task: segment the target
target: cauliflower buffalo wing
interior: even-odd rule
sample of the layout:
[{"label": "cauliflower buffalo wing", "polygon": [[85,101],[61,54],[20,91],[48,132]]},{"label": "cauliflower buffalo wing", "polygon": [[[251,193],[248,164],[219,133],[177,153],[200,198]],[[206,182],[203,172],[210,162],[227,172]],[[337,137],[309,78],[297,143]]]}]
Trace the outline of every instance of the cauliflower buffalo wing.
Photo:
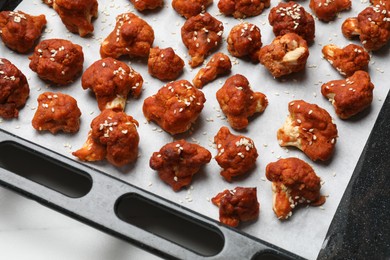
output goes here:
[{"label": "cauliflower buffalo wing", "polygon": [[338,13],[345,10],[349,10],[350,9],[352,4],[351,0],[310,0],[310,2],[309,6],[316,16],[321,20],[327,22],[331,21],[335,19]]},{"label": "cauliflower buffalo wing", "polygon": [[229,226],[233,227],[237,227],[239,224],[241,222],[254,220],[258,218],[260,209],[260,205],[257,198],[257,191],[256,187],[252,188],[241,187],[237,187],[232,190],[225,190],[219,193],[211,199],[213,204],[219,207],[219,218],[220,222]]},{"label": "cauliflower buffalo wing", "polygon": [[148,71],[150,75],[164,81],[169,81],[176,80],[180,75],[183,71],[184,66],[184,62],[179,56],[175,54],[174,49],[170,48],[161,49],[157,47],[150,49],[148,61]]},{"label": "cauliflower buffalo wing", "polygon": [[154,32],[152,27],[144,20],[132,13],[125,13],[117,16],[116,19],[116,24],[114,29],[102,43],[100,49],[100,54],[103,58],[107,57],[118,58],[124,55],[128,55],[131,57],[148,57],[150,48],[151,48],[154,41]]},{"label": "cauliflower buffalo wing", "polygon": [[350,39],[358,36],[365,49],[369,51],[373,51],[378,50],[384,46],[389,41],[390,37],[390,14],[386,6],[381,4],[378,4],[374,6],[369,6],[359,13],[357,17],[349,18],[344,21],[342,25],[342,32],[345,37]]},{"label": "cauliflower buffalo wing", "polygon": [[32,120],[32,125],[36,130],[41,131],[50,131],[53,135],[60,131],[67,133],[74,133],[78,132],[80,125],[80,120],[81,112],[77,105],[77,101],[72,97],[68,95],[61,93],[46,92],[39,95],[37,100],[38,104],[37,109],[34,116]]},{"label": "cauliflower buffalo wing", "polygon": [[306,42],[303,38],[298,35],[294,33],[288,33],[281,36],[279,36],[274,39],[272,43],[268,45],[261,48],[259,54],[259,59],[260,63],[264,65],[272,75],[276,78],[296,72],[298,72],[304,69],[309,55],[308,47]]},{"label": "cauliflower buffalo wing", "polygon": [[333,105],[335,109],[337,115],[342,119],[346,119],[352,116],[357,114],[367,108],[371,103],[373,99],[373,92],[374,86],[371,82],[370,77],[368,73],[364,71],[356,71],[353,75],[344,80],[334,80],[326,83],[322,85],[321,90],[323,96],[328,98]]},{"label": "cauliflower buffalo wing", "polygon": [[244,0],[219,0],[218,5],[219,11],[225,15],[228,16],[232,16],[235,18],[244,18],[249,17],[256,16],[262,13],[264,9],[270,7],[270,0],[250,0],[252,1]]},{"label": "cauliflower buffalo wing", "polygon": [[200,69],[192,81],[195,87],[199,88],[203,88],[203,86],[214,80],[217,76],[226,74],[230,73],[232,66],[230,59],[228,56],[220,52],[218,52],[212,56],[210,60],[206,65],[206,66]]},{"label": "cauliflower buffalo wing", "polygon": [[269,22],[273,29],[275,36],[281,36],[287,33],[295,33],[299,35],[303,38],[309,43],[313,42],[315,35],[315,23],[312,15],[305,11],[304,7],[293,1],[286,2],[281,2],[276,6],[272,8],[269,14],[268,18]]},{"label": "cauliflower buffalo wing", "polygon": [[29,96],[30,91],[28,82],[25,76],[16,66],[6,59],[0,57],[0,117],[7,119],[17,118],[19,114],[19,110],[25,105],[26,101]]},{"label": "cauliflower buffalo wing", "polygon": [[268,101],[266,97],[263,93],[259,92],[253,92],[247,79],[243,75],[237,74],[228,78],[223,86],[217,91],[216,96],[220,106],[223,112],[226,116],[229,123],[232,128],[239,130],[246,128],[248,126],[249,122],[248,118],[252,116],[256,113],[260,113],[264,111],[268,105]]},{"label": "cauliflower buffalo wing", "polygon": [[175,11],[179,14],[187,19],[189,19],[189,18],[205,12],[207,7],[212,4],[213,0],[172,0],[172,6]]},{"label": "cauliflower buffalo wing", "polygon": [[98,0],[54,0],[52,6],[54,10],[58,13],[63,23],[69,31],[73,33],[78,33],[82,37],[86,36],[94,31],[94,27],[92,23],[92,18],[97,18],[98,14]]},{"label": "cauliflower buffalo wing", "polygon": [[137,131],[138,123],[136,120],[122,111],[118,112],[109,109],[102,111],[100,115],[93,119],[88,137],[82,148],[72,153],[76,157],[83,161],[98,161],[106,159],[114,166],[120,167],[135,161],[138,156],[138,152],[139,136]]},{"label": "cauliflower buffalo wing", "polygon": [[164,4],[164,0],[130,0],[131,2],[138,11],[152,10],[155,9],[162,7]]},{"label": "cauliflower buffalo wing", "polygon": [[32,50],[38,39],[41,35],[43,29],[47,22],[45,16],[46,15],[32,16],[21,11],[2,11],[0,14],[0,35],[2,40],[7,47],[19,53],[26,53]]},{"label": "cauliflower buffalo wing", "polygon": [[150,159],[150,167],[158,172],[159,178],[171,186],[174,191],[177,191],[184,187],[188,186],[192,182],[192,178],[200,169],[204,165],[210,162],[212,156],[208,150],[199,145],[189,143],[184,140],[179,140],[167,144],[162,147],[159,152],[154,152]]},{"label": "cauliflower buffalo wing", "polygon": [[82,85],[83,89],[91,89],[95,94],[98,104],[99,109],[102,111],[106,109],[110,109],[122,111],[125,109],[126,101],[129,94],[136,98],[140,95],[142,89],[143,81],[142,76],[125,63],[114,59],[110,57],[104,58],[93,63],[90,67],[86,69],[82,76]]},{"label": "cauliflower buffalo wing", "polygon": [[81,74],[83,67],[84,57],[81,46],[64,39],[50,39],[42,41],[36,46],[33,54],[29,57],[30,61],[29,68],[37,73],[40,78],[59,85],[66,85],[71,83]]},{"label": "cauliflower buffalo wing", "polygon": [[321,180],[315,173],[312,167],[301,159],[290,157],[292,158],[281,159],[275,162],[269,163],[266,168],[266,176],[268,180],[272,182],[273,200],[273,210],[278,219],[284,220],[290,218],[293,211],[297,206],[301,205],[320,206],[325,203],[325,197],[320,195],[321,184]]},{"label": "cauliflower buffalo wing", "polygon": [[322,47],[322,52],[325,58],[341,75],[346,76],[350,76],[359,70],[363,70],[367,69],[370,59],[368,52],[362,47],[358,45],[354,44],[350,44],[344,47],[345,48],[340,48],[333,44],[329,44]]},{"label": "cauliflower buffalo wing", "polygon": [[227,41],[228,46],[227,47],[230,54],[236,57],[240,58],[245,57],[249,57],[254,63],[258,63],[258,57],[260,49],[262,46],[261,38],[261,34],[260,30],[256,25],[245,22],[246,23],[241,23],[233,27],[230,32],[228,36]]},{"label": "cauliflower buffalo wing", "polygon": [[172,135],[186,132],[197,119],[203,108],[206,100],[204,94],[199,90],[191,85],[191,83],[186,80],[180,80],[178,81],[170,82],[163,86],[156,94],[145,99],[143,106],[143,111],[144,115],[148,121],[154,121],[163,129]]},{"label": "cauliflower buffalo wing", "polygon": [[242,135],[235,135],[231,133],[227,127],[221,127],[220,129],[214,138],[214,142],[218,150],[218,154],[214,157],[220,167],[222,168],[221,174],[225,179],[230,182],[233,177],[241,176],[245,174],[255,166],[256,160],[258,156],[257,150],[253,141],[249,138]]},{"label": "cauliflower buffalo wing", "polygon": [[277,132],[277,136],[280,146],[294,146],[303,151],[310,159],[314,161],[318,160],[325,161],[329,159],[333,153],[336,142],[337,134],[337,128],[328,112],[315,104],[310,104],[302,100],[296,100],[289,103],[288,109],[290,113],[286,120],[285,124]]},{"label": "cauliflower buffalo wing", "polygon": [[222,22],[221,22],[213,17],[208,13],[203,13],[192,17],[187,20],[184,24],[181,29],[181,34],[182,40],[184,44],[188,50],[191,57],[190,66],[194,68],[202,64],[206,56],[221,43],[222,39],[223,30],[224,28]]}]

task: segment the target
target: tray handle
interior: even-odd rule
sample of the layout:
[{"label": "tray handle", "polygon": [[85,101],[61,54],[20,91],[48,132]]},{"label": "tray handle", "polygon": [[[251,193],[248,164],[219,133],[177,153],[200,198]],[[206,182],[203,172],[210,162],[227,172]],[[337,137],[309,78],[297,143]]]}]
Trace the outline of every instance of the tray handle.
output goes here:
[{"label": "tray handle", "polygon": [[[179,205],[133,186],[66,157],[0,130],[0,153],[12,154],[13,149],[17,150],[16,154],[21,153],[17,158],[26,158],[32,154],[35,164],[50,170],[53,166],[56,170],[68,172],[75,176],[82,176],[83,180],[90,180],[91,185],[83,184],[83,191],[73,190],[69,193],[66,188],[59,188],[55,185],[46,183],[20,174],[2,155],[0,159],[0,184],[46,206],[100,230],[130,242],[142,248],[165,258],[174,259],[299,259],[300,257],[236,230],[222,225],[218,222],[185,208]],[[125,198],[132,198],[131,205],[138,201],[144,203],[142,207],[148,206],[157,209],[161,212],[170,214],[183,222],[185,227],[179,227],[185,230],[187,225],[191,224],[220,237],[222,244],[218,250],[210,255],[205,255],[198,252],[193,248],[182,245],[179,240],[167,239],[144,226],[129,222],[124,216],[120,208]],[[31,165],[27,168],[31,170]]]}]

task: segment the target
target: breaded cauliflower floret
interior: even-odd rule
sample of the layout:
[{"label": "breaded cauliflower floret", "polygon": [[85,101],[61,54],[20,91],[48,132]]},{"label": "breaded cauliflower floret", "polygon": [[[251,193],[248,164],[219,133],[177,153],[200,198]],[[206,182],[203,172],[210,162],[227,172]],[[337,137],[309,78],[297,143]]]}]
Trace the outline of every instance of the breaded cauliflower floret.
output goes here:
[{"label": "breaded cauliflower floret", "polygon": [[352,4],[351,0],[310,0],[310,2],[309,6],[316,16],[321,20],[327,22],[334,20],[338,14],[342,11],[350,9]]},{"label": "breaded cauliflower floret", "polygon": [[81,73],[83,68],[84,56],[81,46],[64,39],[49,39],[41,41],[36,47],[33,54],[29,57],[30,61],[29,67],[32,71],[36,72],[41,79],[46,80],[59,85],[66,85],[72,83]]},{"label": "breaded cauliflower floret", "polygon": [[148,57],[150,48],[151,48],[154,41],[154,29],[144,20],[132,13],[124,13],[116,16],[116,24],[114,29],[102,43],[100,49],[100,54],[102,58],[108,57],[117,58],[124,55],[127,55],[131,57]]},{"label": "breaded cauliflower floret", "polygon": [[93,63],[90,67],[86,69],[82,76],[82,85],[83,89],[91,89],[95,94],[98,104],[100,110],[110,109],[124,111],[126,105],[126,101],[129,95],[131,95],[136,98],[140,95],[143,83],[143,79],[141,75],[130,67],[125,63],[114,59],[110,57],[99,60]]},{"label": "breaded cauliflower floret", "polygon": [[98,0],[54,0],[52,6],[54,10],[58,13],[63,23],[70,32],[77,33],[82,37],[86,36],[94,31],[94,27],[92,23],[92,19],[98,17]]},{"label": "breaded cauliflower floret", "polygon": [[371,82],[370,77],[368,73],[364,71],[356,71],[353,75],[344,80],[334,80],[326,83],[322,85],[321,90],[323,96],[328,98],[332,103],[335,109],[336,113],[340,118],[345,119],[357,114],[367,108],[372,103],[373,97],[373,92],[374,86]]},{"label": "breaded cauliflower floret", "polygon": [[161,128],[172,135],[186,132],[196,120],[200,114],[204,106],[205,100],[206,102],[205,95],[201,91],[191,85],[191,83],[186,80],[180,80],[178,81],[170,82],[163,86],[156,94],[145,99],[143,106],[143,113],[147,120],[156,122]]},{"label": "breaded cauliflower floret", "polygon": [[77,101],[72,97],[68,95],[61,93],[46,92],[39,95],[37,100],[38,104],[37,109],[34,116],[32,120],[32,125],[36,130],[41,131],[50,131],[53,135],[60,131],[67,133],[74,133],[78,132],[80,125],[80,120],[81,112],[77,105]]},{"label": "breaded cauliflower floret", "polygon": [[242,135],[235,135],[231,133],[227,127],[222,126],[214,138],[214,142],[218,150],[218,154],[214,158],[222,169],[220,173],[225,179],[230,182],[233,177],[241,176],[245,174],[255,166],[256,160],[258,156],[257,150],[253,141],[249,138]]},{"label": "breaded cauliflower floret", "polygon": [[206,65],[206,66],[200,69],[192,81],[195,87],[200,88],[204,88],[202,87],[215,79],[220,75],[222,75],[230,73],[232,66],[230,59],[228,56],[220,52],[218,52],[212,56],[210,60]]},{"label": "breaded cauliflower floret", "polygon": [[350,76],[359,70],[363,70],[367,69],[370,59],[368,52],[362,47],[358,45],[354,44],[350,44],[344,47],[345,48],[340,48],[333,44],[328,44],[321,49],[325,59],[329,61],[329,62],[341,75],[346,76]]},{"label": "breaded cauliflower floret", "polygon": [[302,100],[296,100],[289,103],[288,109],[290,113],[286,120],[285,124],[277,132],[277,136],[280,146],[294,146],[303,151],[310,159],[314,161],[318,160],[325,161],[329,159],[333,153],[336,142],[337,134],[337,128],[328,112],[317,105],[308,103]]},{"label": "breaded cauliflower floret", "polygon": [[369,51],[374,51],[379,49],[386,45],[390,38],[390,14],[388,9],[386,9],[385,5],[380,4],[373,6],[369,6],[359,13],[357,17],[348,18],[343,22],[342,27],[342,32],[345,37],[350,39],[356,36],[358,36],[365,49]]},{"label": "breaded cauliflower floret", "polygon": [[19,110],[24,107],[30,92],[29,85],[27,80],[24,74],[13,64],[8,60],[0,57],[0,117],[7,119],[16,118],[19,116]]},{"label": "breaded cauliflower floret", "polygon": [[138,152],[139,136],[137,130],[138,122],[129,115],[121,111],[118,112],[109,109],[102,111],[100,115],[93,119],[88,137],[82,148],[72,153],[76,157],[83,161],[98,161],[106,159],[110,163],[115,166],[120,167],[135,161],[138,156]]},{"label": "breaded cauliflower floret", "polygon": [[283,35],[287,33],[295,33],[299,35],[303,38],[309,43],[313,42],[315,35],[315,23],[312,15],[305,11],[304,7],[293,1],[286,2],[281,2],[276,6],[272,8],[269,14],[268,18],[269,22],[273,29],[275,36],[279,36]]},{"label": "breaded cauliflower floret", "polygon": [[290,157],[292,158],[281,159],[275,162],[269,163],[266,168],[266,176],[268,180],[272,182],[273,200],[273,210],[278,219],[284,220],[290,218],[293,211],[297,206],[301,205],[320,206],[324,204],[326,200],[324,196],[320,195],[321,184],[321,180],[315,173],[312,167],[301,159]]},{"label": "breaded cauliflower floret", "polygon": [[225,15],[228,16],[232,16],[235,18],[243,18],[256,16],[261,14],[265,8],[271,7],[270,6],[270,0],[250,0],[252,1],[244,0],[219,0],[218,5],[219,11]]},{"label": "breaded cauliflower floret", "polygon": [[258,218],[260,209],[260,205],[257,198],[257,191],[256,187],[251,188],[241,187],[237,187],[232,190],[225,190],[219,193],[211,200],[213,204],[219,207],[219,218],[220,222],[229,226],[236,227],[242,222],[254,220]]},{"label": "breaded cauliflower floret", "polygon": [[210,152],[206,149],[199,145],[186,142],[185,140],[179,140],[167,144],[162,147],[159,152],[154,152],[150,159],[150,167],[158,172],[159,178],[171,186],[174,191],[177,191],[184,187],[188,186],[192,181],[193,175],[199,172],[200,168],[204,165],[210,162],[212,157]]},{"label": "breaded cauliflower floret", "polygon": [[130,0],[131,2],[138,11],[152,10],[155,9],[162,7],[164,4],[164,0]]},{"label": "breaded cauliflower floret", "polygon": [[40,37],[43,29],[46,25],[47,21],[46,20],[45,15],[33,16],[25,13],[21,11],[2,11],[0,14],[0,36],[5,45],[9,48],[19,53],[26,53],[32,50],[37,41]]},{"label": "breaded cauliflower floret", "polygon": [[175,53],[173,49],[169,47],[169,48],[162,49],[155,47],[150,49],[148,61],[148,71],[150,75],[164,81],[169,81],[176,80],[180,75],[183,71],[184,65],[184,61]]},{"label": "breaded cauliflower floret", "polygon": [[227,46],[229,53],[233,56],[241,58],[245,57],[249,57],[253,63],[259,63],[258,57],[259,51],[262,46],[261,35],[260,29],[256,25],[245,22],[246,23],[241,23],[233,27],[230,32],[228,36],[227,41],[228,46]]},{"label": "breaded cauliflower floret", "polygon": [[184,24],[181,29],[181,37],[184,44],[188,50],[191,60],[189,63],[192,68],[196,67],[202,64],[206,56],[221,43],[222,39],[223,30],[224,28],[222,22],[221,22],[213,17],[208,13],[203,13],[192,17],[187,20]]},{"label": "breaded cauliflower floret", "polygon": [[247,127],[249,123],[249,118],[256,113],[260,113],[264,111],[268,104],[267,98],[263,93],[259,92],[253,92],[248,81],[244,76],[237,74],[228,78],[223,86],[216,92],[216,97],[223,112],[226,116],[227,120],[231,127],[237,130],[243,129]]},{"label": "breaded cauliflower floret", "polygon": [[296,72],[304,70],[309,54],[308,46],[306,42],[303,38],[298,35],[294,33],[288,33],[284,35],[276,37],[271,44],[267,45],[260,49],[259,55],[259,59],[260,63],[264,65],[272,75],[276,78]]},{"label": "breaded cauliflower floret", "polygon": [[172,6],[175,11],[179,14],[187,19],[189,19],[189,18],[205,12],[207,7],[213,3],[213,0],[172,0]]}]

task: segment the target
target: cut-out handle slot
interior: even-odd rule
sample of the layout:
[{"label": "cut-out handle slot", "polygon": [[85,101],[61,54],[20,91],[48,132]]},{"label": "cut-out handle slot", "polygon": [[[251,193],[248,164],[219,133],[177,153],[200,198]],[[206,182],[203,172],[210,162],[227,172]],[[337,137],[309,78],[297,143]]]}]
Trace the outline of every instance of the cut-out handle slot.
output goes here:
[{"label": "cut-out handle slot", "polygon": [[135,244],[160,256],[175,259],[253,259],[262,259],[259,254],[265,253],[265,257],[274,252],[277,257],[282,256],[288,259],[301,259],[286,251],[217,223],[215,221],[127,183],[42,147],[7,133],[0,129],[0,184],[40,203],[89,225]]},{"label": "cut-out handle slot", "polygon": [[13,173],[26,178],[72,198],[78,198],[84,196],[91,190],[92,184],[92,180],[90,176],[84,172],[48,157],[36,151],[27,148],[13,142],[2,142],[0,145],[0,167]]},{"label": "cut-out handle slot", "polygon": [[138,195],[132,194],[127,194],[118,200],[116,208],[116,213],[121,220],[136,226],[156,235],[175,243],[204,256],[212,256],[217,254],[223,249],[224,241],[222,234],[213,229],[190,220],[172,212],[172,210],[165,209],[160,205],[154,204]]}]

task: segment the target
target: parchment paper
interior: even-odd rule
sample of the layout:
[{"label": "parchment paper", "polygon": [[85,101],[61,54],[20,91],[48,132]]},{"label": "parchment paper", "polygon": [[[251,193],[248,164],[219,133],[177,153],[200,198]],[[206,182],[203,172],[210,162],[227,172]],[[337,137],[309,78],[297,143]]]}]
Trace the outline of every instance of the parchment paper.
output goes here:
[{"label": "parchment paper", "polygon": [[[241,224],[238,229],[304,257],[310,259],[316,258],[323,243],[328,228],[389,89],[385,68],[388,51],[388,45],[382,51],[372,55],[369,71],[375,86],[373,103],[370,108],[359,116],[349,120],[340,120],[335,114],[331,103],[321,95],[320,90],[322,83],[342,78],[321,55],[321,47],[331,42],[341,47],[350,43],[341,33],[341,23],[348,17],[355,16],[368,5],[367,1],[353,1],[353,8],[349,11],[341,13],[337,21],[326,23],[316,20],[316,40],[310,47],[310,54],[305,72],[295,74],[284,80],[275,80],[261,64],[255,65],[249,62],[231,57],[234,64],[230,76],[239,73],[247,77],[254,91],[264,92],[269,100],[269,105],[263,114],[253,118],[247,129],[241,133],[253,139],[259,153],[256,168],[244,178],[228,183],[219,174],[220,169],[214,158],[202,171],[194,177],[192,184],[189,188],[176,192],[160,180],[155,172],[149,168],[149,159],[152,153],[174,139],[184,138],[191,142],[196,142],[210,150],[214,156],[217,152],[212,143],[213,138],[221,126],[228,125],[215,98],[215,94],[225,81],[227,76],[218,79],[203,88],[207,101],[199,119],[191,132],[173,137],[160,129],[158,125],[146,122],[141,110],[144,98],[156,93],[165,83],[151,77],[147,72],[146,61],[124,58],[135,70],[141,73],[145,81],[142,96],[137,100],[130,98],[125,111],[139,121],[140,146],[140,156],[136,163],[123,168],[116,168],[105,162],[88,164],[111,175],[212,218],[218,220],[218,209],[209,201],[213,196],[227,188],[232,189],[237,186],[257,187],[260,206],[260,215],[257,221]],[[9,59],[28,77],[31,92],[25,108],[21,110],[19,118],[11,120],[2,120],[0,127],[10,132],[76,160],[70,153],[80,148],[86,139],[91,120],[99,114],[96,100],[91,92],[82,90],[80,79],[66,87],[53,87],[42,81],[29,68],[28,56],[14,53],[4,46],[0,44],[0,56]],[[39,1],[23,1],[17,9],[36,15],[44,13],[49,22],[41,39],[63,38],[82,45],[85,58],[84,70],[100,58],[99,51],[100,43],[114,28],[116,15],[126,12],[134,12],[154,27],[155,37],[154,45],[161,48],[172,47],[186,63],[185,71],[180,78],[191,81],[200,67],[192,70],[188,64],[189,57],[180,37],[180,30],[185,20],[172,9],[170,1],[166,1],[165,7],[157,11],[142,13],[135,10],[128,0],[99,0],[99,17],[94,22],[95,30],[93,36],[84,39],[67,31],[55,11]],[[276,137],[276,130],[282,126],[288,113],[287,103],[295,99],[303,99],[310,103],[315,103],[324,108],[334,117],[339,133],[335,154],[328,163],[313,163],[301,152],[295,149],[286,149],[279,146]],[[272,210],[272,198],[271,183],[265,179],[265,168],[268,163],[291,156],[298,157],[311,164],[323,181],[322,193],[329,196],[323,207],[299,208],[288,221],[278,221]],[[41,133],[37,132],[31,125],[31,120],[36,110],[38,95],[45,91],[59,91],[75,97],[82,112],[80,131],[76,135]],[[261,29],[263,45],[269,44],[274,37],[268,21],[269,7],[262,15],[244,20],[257,25]],[[216,1],[206,10],[223,22],[225,28],[223,36],[226,38],[232,27],[241,21],[219,14]],[[228,54],[225,40],[223,44],[218,50]],[[311,11],[308,6],[309,1],[300,1],[307,11]],[[276,6],[277,2],[272,0],[271,7]]]}]

